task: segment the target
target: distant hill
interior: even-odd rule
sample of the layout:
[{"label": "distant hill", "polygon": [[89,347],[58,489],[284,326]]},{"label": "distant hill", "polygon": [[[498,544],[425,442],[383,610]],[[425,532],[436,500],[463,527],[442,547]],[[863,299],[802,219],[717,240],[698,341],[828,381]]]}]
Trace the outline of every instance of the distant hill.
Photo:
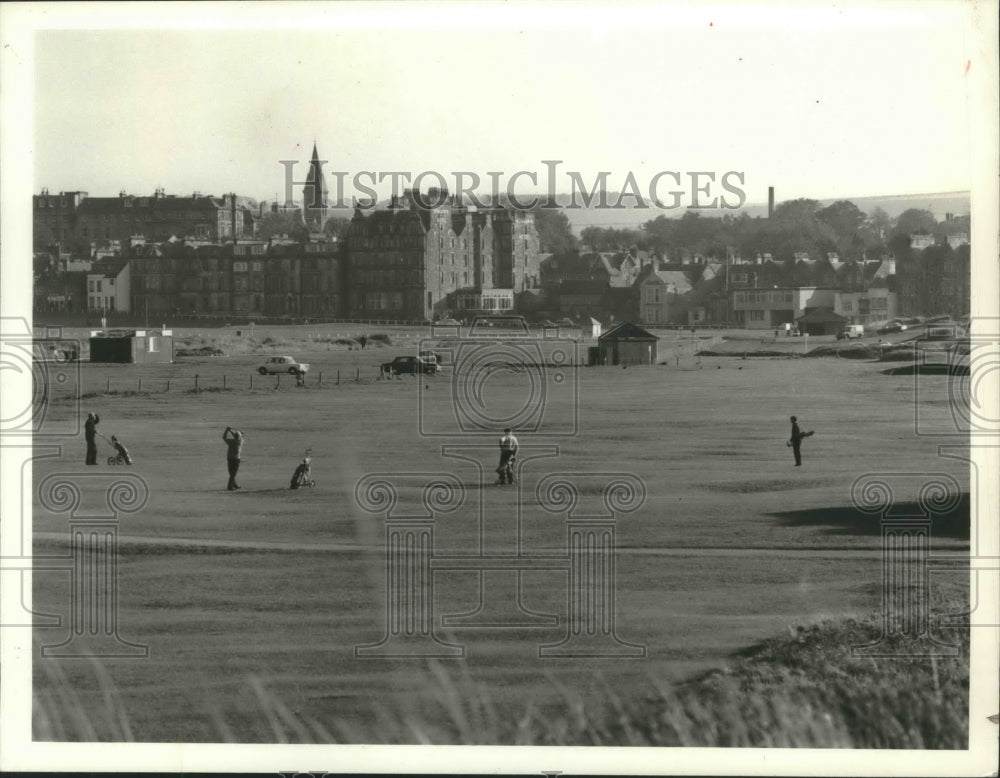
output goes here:
[{"label": "distant hill", "polygon": [[[938,221],[944,220],[946,214],[965,215],[970,214],[970,192],[923,193],[921,194],[831,198],[827,199],[817,198],[824,207],[838,200],[850,200],[862,211],[869,213],[878,206],[894,218],[906,210],[913,208],[930,210]],[[657,208],[637,209],[629,206],[634,205],[634,199],[627,197],[623,202],[624,208],[615,210],[601,209],[594,207],[565,210],[574,232],[579,235],[584,228],[592,226],[634,229],[660,215],[665,215],[669,218],[678,218],[684,213],[684,209],[663,210]],[[705,216],[718,216],[724,213],[735,215],[745,214],[752,217],[767,217],[767,204],[753,203],[736,210],[701,210]],[[619,193],[608,193],[606,202],[616,202]],[[570,202],[570,195],[557,195],[558,202]]]},{"label": "distant hill", "polygon": [[[938,221],[943,221],[947,212],[958,216],[970,214],[970,191],[939,193],[831,198],[815,198],[824,206],[840,200],[849,200],[865,213],[870,213],[878,206],[894,218],[910,208],[930,210]],[[573,232],[579,235],[583,229],[592,226],[636,229],[646,222],[662,215],[672,218],[679,218],[686,211],[682,208],[667,210],[654,207],[639,209],[634,207],[635,199],[627,196],[622,202],[625,207],[614,210],[596,207],[596,202],[601,199],[598,195],[593,198],[594,205],[564,211],[570,222]],[[737,215],[745,213],[751,218],[767,216],[767,203],[748,203],[743,208],[732,210],[700,210],[704,216]],[[564,205],[573,201],[570,194],[556,194],[556,201]],[[619,199],[619,192],[608,192],[603,202],[614,203]],[[537,196],[525,193],[518,196],[526,202]],[[389,199],[379,201],[376,207],[382,209],[389,205]],[[465,197],[466,203],[474,208],[472,201]],[[342,215],[349,216],[351,211],[345,211]],[[776,204],[780,204],[781,199],[776,199]],[[484,202],[488,196],[481,196]]]}]

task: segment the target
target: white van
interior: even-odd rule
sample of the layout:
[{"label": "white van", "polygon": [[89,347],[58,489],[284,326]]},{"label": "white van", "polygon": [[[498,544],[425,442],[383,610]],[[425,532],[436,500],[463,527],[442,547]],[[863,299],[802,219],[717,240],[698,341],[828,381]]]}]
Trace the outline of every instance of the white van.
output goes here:
[{"label": "white van", "polygon": [[837,339],[849,339],[860,338],[864,336],[864,326],[856,324],[854,325],[845,325],[837,335]]}]

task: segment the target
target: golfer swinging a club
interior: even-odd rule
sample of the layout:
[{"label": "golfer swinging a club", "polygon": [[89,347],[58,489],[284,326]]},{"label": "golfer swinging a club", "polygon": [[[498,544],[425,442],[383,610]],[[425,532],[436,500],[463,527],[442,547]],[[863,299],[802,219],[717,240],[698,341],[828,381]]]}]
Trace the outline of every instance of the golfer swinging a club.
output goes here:
[{"label": "golfer swinging a club", "polygon": [[511,432],[511,428],[505,428],[504,435],[499,439],[500,455],[500,461],[497,469],[498,477],[497,484],[503,484],[503,483],[514,484],[514,479],[513,468],[518,447],[518,442],[515,436]]}]

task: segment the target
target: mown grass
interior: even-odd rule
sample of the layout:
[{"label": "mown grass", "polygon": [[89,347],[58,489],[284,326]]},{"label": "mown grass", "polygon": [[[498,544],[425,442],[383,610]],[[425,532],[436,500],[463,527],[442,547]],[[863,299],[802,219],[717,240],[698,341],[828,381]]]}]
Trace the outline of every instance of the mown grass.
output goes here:
[{"label": "mown grass", "polygon": [[[531,699],[513,711],[492,698],[471,676],[465,664],[430,661],[425,668],[427,692],[418,699],[392,708],[375,702],[366,721],[316,717],[290,708],[260,677],[248,677],[238,706],[191,713],[205,718],[209,739],[225,742],[510,745],[542,745],[964,749],[968,747],[969,635],[968,627],[939,631],[939,639],[957,645],[959,655],[904,658],[854,656],[850,647],[870,644],[881,636],[881,616],[874,614],[868,618],[828,620],[790,627],[787,632],[735,654],[727,666],[674,686],[649,678],[649,692],[643,699],[625,699],[599,675],[589,690],[569,689],[550,673],[548,679],[558,692],[558,703],[541,710]],[[85,709],[55,661],[39,660],[33,717],[36,740],[131,741],[129,718],[107,672],[95,661],[90,662],[104,703],[100,710]],[[960,613],[968,609],[964,589],[957,587],[935,597],[934,612]],[[888,653],[903,643],[895,637],[881,646]]]}]

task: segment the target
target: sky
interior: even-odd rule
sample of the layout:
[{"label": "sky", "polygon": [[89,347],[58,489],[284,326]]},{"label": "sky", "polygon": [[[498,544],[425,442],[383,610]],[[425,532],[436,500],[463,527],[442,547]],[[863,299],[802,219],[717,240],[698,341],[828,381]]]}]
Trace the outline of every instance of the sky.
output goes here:
[{"label": "sky", "polygon": [[[243,3],[194,20],[184,14],[116,15],[104,6],[59,30],[39,30],[34,39],[33,191],[86,190],[93,196],[128,193],[235,193],[260,199],[285,198],[285,160],[298,160],[292,179],[299,182],[315,141],[327,170],[345,173],[345,197],[359,193],[352,183],[358,173],[441,171],[453,192],[455,170],[476,173],[489,188],[488,172],[499,173],[502,188],[518,170],[535,174],[538,185],[522,174],[513,189],[524,192],[548,190],[544,160],[560,160],[554,188],[568,192],[572,170],[589,186],[600,171],[608,171],[608,190],[620,190],[631,172],[644,195],[658,171],[677,171],[690,198],[690,172],[739,173],[748,202],[764,202],[772,184],[781,199],[963,191],[970,188],[968,64],[970,27],[965,3],[812,6],[798,12],[760,5],[750,11],[651,4],[617,8],[593,4],[476,6],[424,4],[398,9],[388,4],[329,6],[314,14],[294,4],[278,15],[271,6],[243,15]],[[709,195],[725,194],[716,183]]]}]

